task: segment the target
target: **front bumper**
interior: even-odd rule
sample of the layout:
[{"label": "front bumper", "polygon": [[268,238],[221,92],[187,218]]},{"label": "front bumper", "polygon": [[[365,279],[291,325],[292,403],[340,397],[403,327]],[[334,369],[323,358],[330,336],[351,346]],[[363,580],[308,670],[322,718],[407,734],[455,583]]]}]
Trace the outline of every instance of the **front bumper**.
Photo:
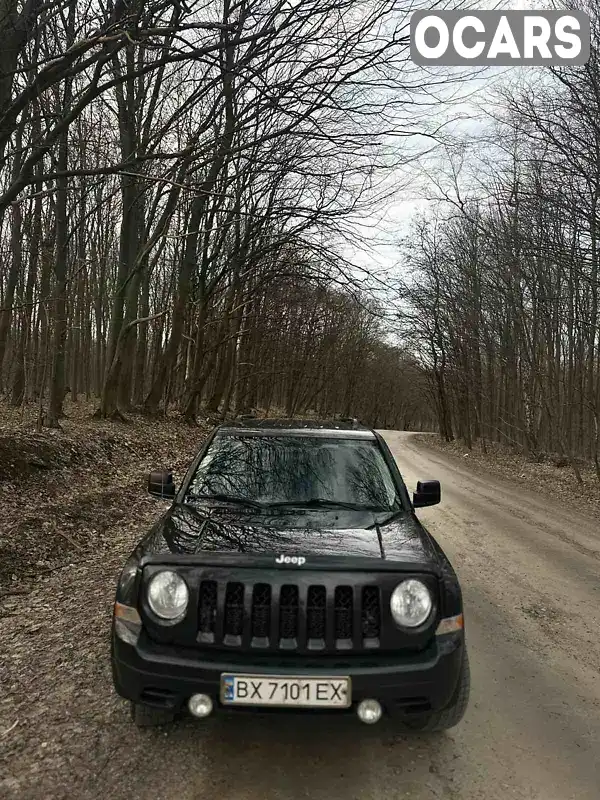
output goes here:
[{"label": "front bumper", "polygon": [[[428,649],[422,652],[408,655],[385,655],[319,659],[288,656],[284,659],[277,656],[257,656],[249,654],[201,653],[154,643],[142,633],[137,645],[126,644],[112,632],[112,663],[114,686],[119,695],[131,701],[176,710],[183,708],[192,694],[201,693],[210,695],[217,711],[272,713],[270,709],[261,707],[239,708],[220,705],[220,678],[222,673],[237,673],[271,675],[351,676],[352,682],[352,708],[330,712],[336,715],[353,710],[362,699],[375,698],[381,703],[387,715],[402,715],[440,710],[449,704],[455,691],[461,670],[465,645],[463,631],[436,637]],[[272,709],[278,713],[324,713],[311,709],[286,709]]]}]

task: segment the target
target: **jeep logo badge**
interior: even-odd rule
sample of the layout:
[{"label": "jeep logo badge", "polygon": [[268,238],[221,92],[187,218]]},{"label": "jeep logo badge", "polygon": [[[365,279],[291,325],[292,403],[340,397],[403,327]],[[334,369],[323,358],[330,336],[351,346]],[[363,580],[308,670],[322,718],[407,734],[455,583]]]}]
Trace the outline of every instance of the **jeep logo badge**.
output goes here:
[{"label": "jeep logo badge", "polygon": [[304,565],[306,562],[306,558],[301,556],[286,556],[282,554],[274,560],[276,564],[290,564],[300,566]]}]

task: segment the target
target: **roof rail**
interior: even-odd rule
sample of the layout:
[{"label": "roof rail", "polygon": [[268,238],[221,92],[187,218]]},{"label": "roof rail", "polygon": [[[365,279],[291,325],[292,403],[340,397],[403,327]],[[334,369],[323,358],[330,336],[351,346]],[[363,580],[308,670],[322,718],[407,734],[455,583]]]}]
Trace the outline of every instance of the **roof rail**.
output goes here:
[{"label": "roof rail", "polygon": [[351,424],[355,426],[359,425],[360,424],[357,418],[338,415],[336,418],[339,422],[342,422],[347,424]]}]

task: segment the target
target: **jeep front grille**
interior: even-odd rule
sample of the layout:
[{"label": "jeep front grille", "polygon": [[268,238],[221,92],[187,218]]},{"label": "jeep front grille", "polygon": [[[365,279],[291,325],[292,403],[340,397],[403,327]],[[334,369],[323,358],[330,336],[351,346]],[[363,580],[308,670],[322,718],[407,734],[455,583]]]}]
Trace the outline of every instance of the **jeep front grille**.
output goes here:
[{"label": "jeep front grille", "polygon": [[381,623],[381,602],[380,589],[375,586],[358,586],[342,585],[329,588],[324,585],[271,584],[261,583],[205,580],[200,583],[198,618],[198,642],[206,644],[274,650],[314,651],[321,650],[329,651],[377,649],[380,645]]}]

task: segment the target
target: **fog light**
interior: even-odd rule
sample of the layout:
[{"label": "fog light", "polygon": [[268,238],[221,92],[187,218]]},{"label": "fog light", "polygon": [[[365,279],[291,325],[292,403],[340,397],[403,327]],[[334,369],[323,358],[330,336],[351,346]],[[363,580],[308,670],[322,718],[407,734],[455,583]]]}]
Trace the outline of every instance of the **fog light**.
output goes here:
[{"label": "fog light", "polygon": [[367,724],[373,724],[378,722],[382,715],[382,708],[380,703],[374,699],[368,699],[361,701],[357,708],[357,715],[361,721]]},{"label": "fog light", "polygon": [[196,717],[202,718],[209,716],[213,709],[213,703],[211,697],[205,694],[194,694],[189,698],[188,705],[190,713]]}]

